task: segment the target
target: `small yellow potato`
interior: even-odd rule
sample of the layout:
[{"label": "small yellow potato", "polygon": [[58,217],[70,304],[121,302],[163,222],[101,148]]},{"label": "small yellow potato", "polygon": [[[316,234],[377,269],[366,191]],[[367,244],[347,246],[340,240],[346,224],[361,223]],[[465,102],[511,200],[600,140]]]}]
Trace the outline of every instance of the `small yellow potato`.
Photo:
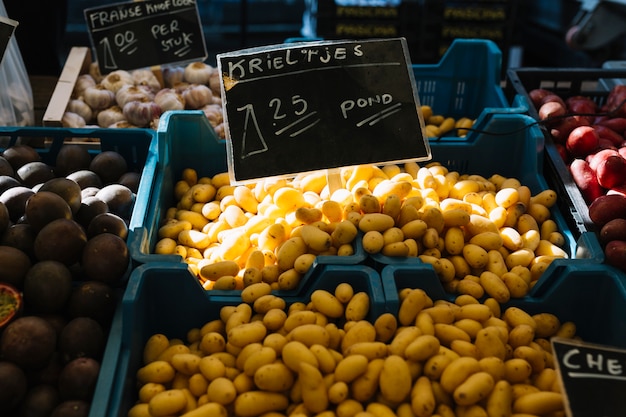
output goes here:
[{"label": "small yellow potato", "polygon": [[171,364],[177,372],[187,375],[193,375],[199,371],[199,363],[201,359],[198,355],[191,353],[180,353],[172,356],[171,360]]},{"label": "small yellow potato", "polygon": [[362,237],[362,241],[363,249],[368,253],[372,254],[379,253],[382,249],[384,245],[384,240],[383,236],[381,232],[374,230],[372,230],[365,233]]},{"label": "small yellow potato", "polygon": [[470,221],[465,227],[466,230],[471,237],[472,237],[480,233],[488,232],[492,232],[499,233],[499,229],[494,222],[490,219],[486,217],[476,214],[470,214]]},{"label": "small yellow potato", "polygon": [[440,383],[442,388],[447,392],[451,394],[459,386],[471,375],[478,372],[481,372],[480,366],[478,360],[472,357],[461,357],[450,362],[443,370],[440,376]]},{"label": "small yellow potato", "polygon": [[559,412],[564,410],[564,399],[562,393],[542,391],[541,392],[531,393],[522,396],[514,400],[513,405],[513,413],[524,413],[534,415],[545,415],[551,413]]},{"label": "small yellow potato", "polygon": [[292,237],[283,242],[278,249],[276,256],[277,256],[277,263],[280,269],[284,271],[291,269],[293,266],[297,257],[307,252],[307,245],[302,237]]},{"label": "small yellow potato", "polygon": [[419,312],[430,305],[430,300],[426,292],[422,289],[416,288],[417,289],[412,289],[402,301],[400,305],[397,317],[400,324],[404,326],[408,325],[414,322]]},{"label": "small yellow potato", "polygon": [[257,246],[262,250],[267,250],[272,251],[282,243],[287,237],[287,231],[285,227],[282,223],[275,223],[269,226],[268,226],[259,234]]},{"label": "small yellow potato", "polygon": [[449,347],[453,340],[463,340],[468,342],[472,341],[471,340],[470,336],[462,329],[458,327],[451,324],[443,323],[435,323],[434,326],[435,331],[435,335],[440,341],[442,345]]},{"label": "small yellow potato", "polygon": [[364,320],[369,312],[370,306],[370,298],[368,293],[364,291],[361,291],[354,294],[347,304],[345,308],[345,315],[346,320],[351,321],[357,321]]},{"label": "small yellow potato", "polygon": [[362,232],[366,233],[370,231],[376,231],[381,233],[395,225],[394,218],[386,214],[380,213],[365,213],[359,222],[358,227]]},{"label": "small yellow potato", "polygon": [[509,333],[509,337],[508,342],[511,346],[514,349],[520,346],[528,346],[534,339],[536,335],[535,329],[530,325],[522,323],[512,327],[511,331]]},{"label": "small yellow potato", "polygon": [[382,205],[379,199],[375,195],[371,194],[362,194],[358,200],[360,211],[365,214],[370,213],[380,213]]},{"label": "small yellow potato", "polygon": [[483,271],[480,275],[480,284],[488,295],[496,300],[501,303],[507,302],[511,297],[510,291],[504,282],[499,276],[492,272],[488,271]]},{"label": "small yellow potato", "polygon": [[455,319],[458,320],[467,319],[471,319],[479,322],[483,322],[493,316],[491,309],[487,306],[483,304],[477,303],[472,304],[467,304],[460,307],[459,309],[455,310]]},{"label": "small yellow potato", "polygon": [[282,411],[286,410],[290,403],[289,399],[285,394],[276,392],[252,390],[254,391],[248,391],[238,395],[234,402],[234,411],[237,416],[246,417],[253,417],[262,415],[266,413],[277,411]]},{"label": "small yellow potato", "polygon": [[505,227],[500,228],[500,234],[502,238],[502,245],[511,251],[515,251],[524,247],[524,243],[520,234],[515,228],[511,227]]},{"label": "small yellow potato", "polygon": [[184,230],[191,230],[193,226],[191,222],[187,220],[172,219],[167,221],[167,222],[158,228],[157,234],[160,239],[169,238],[175,240],[177,239],[179,233]]},{"label": "small yellow potato", "polygon": [[483,371],[479,371],[472,374],[454,390],[453,395],[456,404],[463,406],[473,405],[486,398],[492,390],[494,388],[495,382],[491,374]]},{"label": "small yellow potato", "polygon": [[532,315],[532,317],[536,324],[535,333],[536,337],[543,338],[548,338],[554,335],[558,330],[561,324],[560,320],[556,315],[549,313],[540,313]]},{"label": "small yellow potato", "polygon": [[352,222],[348,220],[343,220],[336,224],[335,229],[331,233],[331,238],[333,246],[339,247],[342,245],[351,244],[357,236],[358,232],[356,225]]},{"label": "small yellow potato", "polygon": [[295,341],[289,341],[283,346],[282,355],[283,361],[288,368],[297,373],[301,362],[305,362],[318,367],[318,362],[315,356],[306,345],[301,342]]},{"label": "small yellow potato", "polygon": [[528,294],[530,288],[527,282],[520,276],[512,272],[507,272],[502,274],[501,278],[504,283],[508,289],[510,294],[511,298],[519,298],[523,297]]},{"label": "small yellow potato", "polygon": [[273,363],[265,364],[258,368],[254,375],[254,384],[261,390],[275,392],[283,392],[290,389],[294,385],[295,377],[294,372],[287,367],[284,363],[278,361]]},{"label": "small yellow potato", "polygon": [[316,255],[310,253],[306,253],[299,256],[295,259],[293,268],[300,274],[306,274],[310,269],[313,265],[317,257]]},{"label": "small yellow potato", "polygon": [[266,336],[267,330],[261,321],[251,321],[253,322],[240,324],[230,329],[227,335],[228,343],[238,347],[243,347],[248,344],[252,343],[259,342]]},{"label": "small yellow potato", "polygon": [[527,380],[531,376],[532,372],[532,367],[529,362],[524,359],[520,358],[512,358],[505,361],[505,379],[512,383],[521,383]]},{"label": "small yellow potato", "polygon": [[377,317],[374,323],[374,326],[376,334],[376,340],[378,341],[387,342],[391,340],[398,327],[398,322],[396,316],[391,313],[384,313]]},{"label": "small yellow potato", "polygon": [[[335,371],[336,366],[339,359],[333,353],[337,351],[331,351],[331,347],[323,345],[319,343],[314,343],[309,346],[310,351],[314,354],[318,361],[318,365],[323,374],[329,374]],[[332,331],[329,331],[329,328],[323,327],[330,337]]]},{"label": "small yellow potato", "polygon": [[404,401],[408,396],[411,390],[412,382],[412,378],[406,361],[401,355],[391,355],[385,357],[379,379],[380,387],[380,393],[384,399],[393,403],[398,403]]},{"label": "small yellow potato", "polygon": [[157,394],[166,390],[165,385],[157,383],[147,383],[143,385],[139,388],[138,398],[140,402],[147,403]]},{"label": "small yellow potato", "polygon": [[404,224],[401,228],[405,238],[410,238],[414,239],[419,240],[423,237],[425,233],[428,228],[426,222],[420,219],[415,219]]},{"label": "small yellow potato", "polygon": [[227,405],[233,402],[237,396],[237,391],[233,382],[229,379],[225,377],[218,377],[210,382],[207,389],[207,398],[209,402],[215,402],[223,405]]},{"label": "small yellow potato", "polygon": [[148,383],[148,382],[165,384],[173,380],[176,372],[172,365],[168,361],[162,360],[155,360],[138,369],[136,376],[139,381],[143,383]]},{"label": "small yellow potato", "polygon": [[510,416],[512,412],[513,396],[513,391],[510,383],[505,380],[497,380],[487,398],[485,407],[489,416]]},{"label": "small yellow potato", "polygon": [[376,329],[370,322],[363,320],[355,321],[348,327],[343,329],[345,332],[341,341],[341,351],[345,353],[350,346],[356,343],[363,342],[372,342],[376,340]]},{"label": "small yellow potato", "polygon": [[151,398],[148,404],[148,409],[151,416],[160,417],[174,415],[184,409],[187,403],[187,398],[181,389],[169,389],[157,394]]},{"label": "small yellow potato", "polygon": [[557,194],[554,190],[546,189],[530,197],[530,204],[540,204],[546,207],[550,208],[556,204],[557,198]]},{"label": "small yellow potato", "polygon": [[322,204],[321,210],[324,215],[328,221],[332,223],[339,222],[343,219],[343,210],[341,205],[337,201],[329,200],[325,200]]},{"label": "small yellow potato", "polygon": [[181,417],[205,417],[209,416],[222,417],[227,417],[228,413],[227,409],[221,404],[217,402],[209,402],[204,404],[198,405],[196,408],[181,415]]},{"label": "small yellow potato", "polygon": [[158,358],[170,345],[169,339],[164,334],[158,333],[152,335],[147,341],[144,346],[143,353],[143,361],[144,365],[148,364],[158,359]]},{"label": "small yellow potato", "polygon": [[319,228],[308,224],[304,224],[300,229],[300,234],[305,244],[313,250],[318,252],[322,252],[328,249],[332,246],[332,239],[329,233]]},{"label": "small yellow potato", "polygon": [[468,263],[472,268],[479,269],[485,268],[487,266],[489,259],[488,252],[481,247],[475,244],[469,243],[463,246],[462,251],[463,256]]},{"label": "small yellow potato", "polygon": [[545,359],[543,351],[534,348],[530,346],[517,346],[513,351],[513,357],[523,359],[527,361],[530,365],[532,369],[532,374],[538,374],[545,369]]},{"label": "small yellow potato", "polygon": [[354,291],[353,286],[348,283],[344,282],[338,284],[335,289],[334,294],[339,301],[344,304],[349,302],[354,295]]},{"label": "small yellow potato", "polygon": [[374,359],[387,357],[388,351],[387,345],[381,342],[357,342],[352,344],[345,349],[344,355],[361,354],[369,358],[370,362]]},{"label": "small yellow potato", "polygon": [[302,324],[304,325],[298,326],[289,332],[286,336],[288,341],[299,341],[307,346],[311,346],[315,344],[320,344],[327,347],[330,345],[330,335],[326,329],[326,328],[317,324]]},{"label": "small yellow potato", "polygon": [[339,301],[335,295],[330,292],[326,290],[320,289],[316,289],[311,295],[311,300],[316,310],[320,312],[329,317],[338,318],[342,316],[344,312],[344,305]]},{"label": "small yellow potato", "polygon": [[409,343],[404,352],[404,356],[409,360],[414,361],[424,361],[438,353],[440,348],[440,340],[435,336],[426,334],[422,334]]},{"label": "small yellow potato", "polygon": [[533,316],[521,308],[512,306],[504,310],[502,318],[504,319],[509,326],[514,327],[521,324],[525,324],[531,326],[533,330],[537,328],[537,324]]},{"label": "small yellow potato", "polygon": [[359,354],[355,354],[353,355],[345,356],[342,360],[337,363],[334,373],[335,373],[335,380],[341,382],[350,383],[357,378],[366,372],[369,362],[368,358],[366,356]]},{"label": "small yellow potato", "polygon": [[308,363],[302,362],[298,371],[298,380],[300,383],[301,389],[302,401],[307,410],[309,410],[314,413],[318,413],[327,409],[329,402],[327,388],[322,375],[317,367]]},{"label": "small yellow potato", "polygon": [[[465,244],[464,237],[464,232],[460,227],[456,226],[452,226],[447,229],[444,236],[445,250],[451,255],[458,255],[463,252],[463,248]],[[468,217],[469,220],[469,214]]]},{"label": "small yellow potato", "polygon": [[237,186],[234,188],[233,195],[235,200],[237,204],[242,210],[247,212],[256,214],[258,207],[258,202],[252,190],[246,186]]},{"label": "small yellow potato", "polygon": [[176,254],[177,242],[175,239],[169,238],[163,238],[158,241],[155,245],[154,253],[161,255],[171,255]]},{"label": "small yellow potato", "polygon": [[499,329],[495,326],[487,326],[478,332],[474,341],[475,344],[481,354],[481,358],[494,357],[504,360],[506,357],[506,344],[501,340]]}]

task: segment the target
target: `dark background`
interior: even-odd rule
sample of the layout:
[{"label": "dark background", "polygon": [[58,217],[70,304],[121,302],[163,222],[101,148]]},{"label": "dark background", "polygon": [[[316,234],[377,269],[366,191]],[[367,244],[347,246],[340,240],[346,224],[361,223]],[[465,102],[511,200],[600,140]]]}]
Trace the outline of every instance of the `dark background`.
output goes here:
[{"label": "dark background", "polygon": [[[507,58],[509,46],[514,50],[510,57],[514,66],[596,67],[608,60],[626,60],[625,33],[600,48],[590,51],[578,51],[568,47],[565,41],[565,35],[573,20],[581,10],[581,2],[574,0],[507,0],[473,1],[409,0],[405,3],[411,6],[409,16],[403,16],[411,30],[420,30],[419,26],[428,21],[439,23],[436,18],[429,14],[442,4],[469,5],[504,5],[512,10],[504,25],[511,28],[511,36],[501,43]],[[246,47],[280,43],[289,38],[301,36],[305,0],[197,0],[201,20],[209,53],[208,63],[213,63],[216,54]],[[113,3],[105,0],[5,0],[4,4],[10,18],[20,21],[15,33],[29,75],[58,75],[72,46],[90,46],[83,14],[83,9]],[[412,54],[413,61],[419,63],[432,57],[420,56],[419,51]],[[421,31],[421,38],[430,33]],[[626,27],[626,12],[624,12],[624,27]],[[608,27],[607,32],[616,30]]]}]

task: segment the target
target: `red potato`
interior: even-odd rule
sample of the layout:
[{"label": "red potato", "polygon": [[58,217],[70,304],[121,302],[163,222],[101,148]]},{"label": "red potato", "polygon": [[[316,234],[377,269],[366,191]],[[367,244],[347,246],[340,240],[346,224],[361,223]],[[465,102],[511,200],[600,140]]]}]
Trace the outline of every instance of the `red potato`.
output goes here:
[{"label": "red potato", "polygon": [[626,158],[626,146],[622,146],[618,148],[617,147],[617,151],[622,157]]},{"label": "red potato", "polygon": [[597,124],[592,126],[598,134],[600,138],[608,139],[616,146],[620,146],[624,139],[623,135],[604,125]]},{"label": "red potato", "polygon": [[626,117],[626,85],[615,85],[611,90],[607,98],[606,108],[608,112],[610,112],[612,117]]},{"label": "red potato", "polygon": [[588,155],[585,159],[589,164],[590,168],[594,171],[596,171],[599,164],[608,157],[614,155],[620,155],[616,149],[603,149]]},{"label": "red potato", "polygon": [[623,184],[626,180],[626,160],[619,155],[611,155],[607,157],[598,164],[596,171],[598,182],[601,186],[607,189],[610,189]]},{"label": "red potato", "polygon": [[590,126],[580,126],[576,128],[569,134],[565,144],[568,152],[574,157],[585,157],[589,154],[595,152],[599,145],[599,134]]},{"label": "red potato", "polygon": [[587,119],[591,124],[594,120],[597,112],[598,107],[596,103],[588,97],[580,96],[576,96],[566,99],[566,107],[569,113],[576,114]]},{"label": "red potato", "polygon": [[605,194],[605,190],[599,185],[595,171],[591,169],[587,161],[583,159],[574,159],[569,166],[570,172],[574,181],[580,190],[583,197],[588,205]]},{"label": "red potato", "polygon": [[626,241],[619,240],[615,240],[607,243],[604,249],[605,255],[605,260],[607,264],[617,268],[623,271],[626,271]]},{"label": "red potato", "polygon": [[[553,101],[542,104],[539,109],[538,113],[540,120],[548,122],[552,125],[556,125],[561,121],[559,118],[566,114],[566,108],[562,104],[558,102]],[[555,121],[551,119],[557,118]]]},{"label": "red potato", "polygon": [[598,150],[608,149],[617,150],[617,147],[609,140],[604,138],[600,138],[598,144]]},{"label": "red potato", "polygon": [[529,91],[529,97],[531,101],[535,108],[539,108],[541,106],[543,98],[549,95],[553,95],[553,92],[549,90],[540,88],[536,88]]},{"label": "red potato", "polygon": [[617,218],[626,218],[626,197],[618,194],[605,194],[593,200],[589,206],[589,216],[595,225],[600,228],[610,221]]},{"label": "red potato", "polygon": [[626,219],[622,218],[618,218],[612,220],[608,222],[600,229],[599,236],[600,243],[604,246],[611,241],[617,240],[626,241]]},{"label": "red potato", "polygon": [[594,120],[594,124],[605,126],[611,129],[620,134],[624,135],[626,132],[626,117],[610,117],[606,116],[598,120]]},{"label": "red potato", "polygon": [[573,116],[567,116],[561,119],[550,131],[552,138],[558,143],[565,143],[566,140],[571,131],[580,126],[588,126],[591,124],[587,118],[575,115]]},{"label": "red potato", "polygon": [[552,93],[545,96],[543,98],[540,102],[540,106],[539,107],[544,104],[550,102],[557,102],[563,105],[564,108],[567,108],[566,104],[562,97],[561,97],[557,94]]}]

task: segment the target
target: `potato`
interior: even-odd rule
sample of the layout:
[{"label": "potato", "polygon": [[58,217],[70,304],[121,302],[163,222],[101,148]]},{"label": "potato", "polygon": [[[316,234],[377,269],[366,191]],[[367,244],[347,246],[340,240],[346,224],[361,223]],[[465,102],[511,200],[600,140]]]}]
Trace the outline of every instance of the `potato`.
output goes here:
[{"label": "potato", "polygon": [[618,194],[613,194],[611,195],[603,195],[595,199],[589,206],[589,216],[596,226],[601,228],[603,226],[611,220],[617,218],[626,218],[626,197]]},{"label": "potato", "polygon": [[608,156],[598,163],[596,170],[596,174],[599,184],[603,187],[609,189],[619,185],[623,184],[626,179],[626,160],[620,154]]},{"label": "potato", "polygon": [[606,244],[604,251],[605,251],[606,263],[622,270],[626,272],[626,241],[619,240],[615,240]]},{"label": "potato", "polygon": [[569,164],[569,170],[574,181],[580,190],[586,202],[589,204],[599,197],[605,194],[604,190],[600,185],[594,171],[586,160],[581,158],[576,158]]},{"label": "potato", "polygon": [[595,151],[599,144],[599,135],[593,127],[589,126],[579,126],[573,130],[568,136],[565,144],[568,152],[574,157],[584,157]]},{"label": "potato", "polygon": [[626,241],[626,219],[622,218],[617,218],[607,222],[600,230],[599,235],[600,243],[603,245],[615,240],[619,240]]}]

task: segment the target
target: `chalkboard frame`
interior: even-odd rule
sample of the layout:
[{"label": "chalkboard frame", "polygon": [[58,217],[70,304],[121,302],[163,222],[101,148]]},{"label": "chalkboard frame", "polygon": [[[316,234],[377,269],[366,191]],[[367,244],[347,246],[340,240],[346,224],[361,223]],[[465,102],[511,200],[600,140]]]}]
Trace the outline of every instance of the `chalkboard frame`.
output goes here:
[{"label": "chalkboard frame", "polygon": [[131,70],[166,65],[190,63],[196,61],[205,61],[208,57],[204,34],[196,0],[141,0],[143,1],[120,2],[98,7],[86,8],[84,14],[92,48],[101,73],[105,74],[117,70]]},{"label": "chalkboard frame", "polygon": [[225,121],[228,165],[231,184],[244,184],[266,178],[289,178],[303,173],[363,164],[385,165],[428,160],[432,158],[407,45],[405,38],[384,38],[359,40],[305,41],[251,48],[217,55],[217,67],[221,74],[221,92]]},{"label": "chalkboard frame", "polygon": [[[626,388],[626,350],[611,346],[603,345],[561,337],[552,337],[550,341],[555,357],[555,363],[561,389],[564,394],[565,406],[565,412],[568,417],[620,417],[624,415],[623,393]],[[602,361],[608,361],[607,355],[620,358],[620,364],[621,375],[609,375],[606,369],[606,363],[602,363],[604,373],[591,369],[586,369],[580,363],[586,361],[578,359],[590,353],[597,353],[602,354]],[[595,356],[594,360],[598,360],[600,356]],[[569,353],[576,356],[568,356]]]}]

